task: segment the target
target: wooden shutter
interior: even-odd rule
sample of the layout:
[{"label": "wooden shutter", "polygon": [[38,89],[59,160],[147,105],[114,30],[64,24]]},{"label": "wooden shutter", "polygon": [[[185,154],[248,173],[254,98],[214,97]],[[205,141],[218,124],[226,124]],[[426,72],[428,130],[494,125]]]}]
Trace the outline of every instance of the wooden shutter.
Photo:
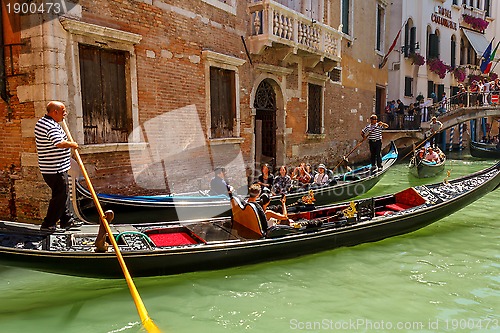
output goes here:
[{"label": "wooden shutter", "polygon": [[85,144],[99,144],[104,143],[127,142],[130,129],[130,122],[127,110],[126,93],[126,79],[125,72],[126,56],[124,52],[111,50],[106,50],[95,47],[84,45],[80,45],[79,49],[83,115],[84,137]]},{"label": "wooden shutter", "polygon": [[235,78],[234,71],[233,71],[212,67],[210,69],[210,86],[211,108],[211,137],[214,138],[233,137],[233,127],[236,116],[235,91]]},{"label": "wooden shutter", "polygon": [[314,84],[309,84],[308,116],[308,133],[315,134],[321,134],[321,107],[322,91],[322,87]]},{"label": "wooden shutter", "polygon": [[439,36],[435,34],[430,34],[429,37],[429,58],[439,58]]},{"label": "wooden shutter", "polygon": [[417,31],[416,27],[411,27],[410,32],[410,53],[415,53],[416,47],[416,33]]}]

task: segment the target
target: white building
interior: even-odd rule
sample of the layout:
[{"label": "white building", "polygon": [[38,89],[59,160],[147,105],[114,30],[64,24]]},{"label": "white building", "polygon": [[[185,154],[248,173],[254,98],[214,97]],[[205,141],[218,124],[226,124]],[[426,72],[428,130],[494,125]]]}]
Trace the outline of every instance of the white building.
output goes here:
[{"label": "white building", "polygon": [[[398,31],[402,29],[395,48],[391,53],[388,60],[388,100],[394,100],[401,99],[405,105],[415,102],[418,95],[422,95],[425,100],[430,100],[433,91],[439,101],[444,91],[449,96],[456,94],[465,73],[464,84],[468,84],[468,75],[473,74],[480,74],[479,66],[481,61],[481,57],[494,36],[500,36],[500,26],[497,22],[500,11],[500,0],[394,0],[391,9],[390,30],[391,39],[396,37]],[[432,62],[437,66],[444,64],[455,69],[439,75],[429,68]],[[414,64],[419,55],[425,59],[425,64],[419,66]],[[493,71],[500,73],[500,65]],[[499,40],[498,38],[493,42],[493,48]],[[500,56],[500,50],[496,56],[497,61]]]}]

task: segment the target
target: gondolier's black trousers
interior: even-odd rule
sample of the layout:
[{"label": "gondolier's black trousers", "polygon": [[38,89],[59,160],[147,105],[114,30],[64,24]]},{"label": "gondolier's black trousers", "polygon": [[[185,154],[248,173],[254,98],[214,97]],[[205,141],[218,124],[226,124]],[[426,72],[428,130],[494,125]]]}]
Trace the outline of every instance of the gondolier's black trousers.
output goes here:
[{"label": "gondolier's black trousers", "polygon": [[52,191],[52,195],[49,204],[46,216],[43,221],[42,226],[46,227],[55,226],[59,219],[61,225],[67,224],[69,220],[73,217],[70,210],[70,193],[68,175],[67,171],[62,173],[52,174],[42,174],[45,181]]},{"label": "gondolier's black trousers", "polygon": [[382,168],[382,156],[381,158],[382,141],[380,140],[369,140],[369,144],[371,156],[371,163],[372,167],[377,166],[378,168]]}]

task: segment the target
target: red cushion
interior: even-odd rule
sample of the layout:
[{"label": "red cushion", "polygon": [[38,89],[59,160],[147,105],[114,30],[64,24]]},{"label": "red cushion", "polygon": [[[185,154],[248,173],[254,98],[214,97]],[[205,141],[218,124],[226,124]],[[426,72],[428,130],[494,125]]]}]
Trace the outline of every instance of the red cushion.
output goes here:
[{"label": "red cushion", "polygon": [[150,239],[153,241],[155,245],[159,247],[174,246],[186,245],[191,244],[195,244],[199,243],[188,234],[184,232],[176,232],[174,233],[155,233],[149,234]]},{"label": "red cushion", "polygon": [[376,212],[376,215],[379,216],[384,216],[389,215],[394,213],[394,211],[380,211]]},{"label": "red cushion", "polygon": [[395,211],[400,211],[405,210],[412,207],[412,206],[407,205],[400,203],[397,203],[393,204],[384,206],[388,209]]}]

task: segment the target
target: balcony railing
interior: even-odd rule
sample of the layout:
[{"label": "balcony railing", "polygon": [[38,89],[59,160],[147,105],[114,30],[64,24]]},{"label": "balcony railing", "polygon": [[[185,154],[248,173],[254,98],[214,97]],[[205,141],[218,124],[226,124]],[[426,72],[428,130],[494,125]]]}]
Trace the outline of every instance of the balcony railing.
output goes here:
[{"label": "balcony railing", "polygon": [[315,55],[337,61],[341,61],[341,42],[342,36],[339,31],[324,24],[316,21],[300,13],[290,9],[272,0],[263,0],[249,4],[249,10],[251,15],[252,31],[252,35],[249,39],[250,53],[259,54],[267,47],[272,47],[273,43],[283,46],[291,47],[296,54],[298,50],[304,51],[310,55]]},{"label": "balcony railing", "polygon": [[483,10],[476,8],[468,6],[463,6],[462,9],[462,13],[460,14],[465,14],[473,17],[480,18],[484,20],[485,18],[486,12]]}]

